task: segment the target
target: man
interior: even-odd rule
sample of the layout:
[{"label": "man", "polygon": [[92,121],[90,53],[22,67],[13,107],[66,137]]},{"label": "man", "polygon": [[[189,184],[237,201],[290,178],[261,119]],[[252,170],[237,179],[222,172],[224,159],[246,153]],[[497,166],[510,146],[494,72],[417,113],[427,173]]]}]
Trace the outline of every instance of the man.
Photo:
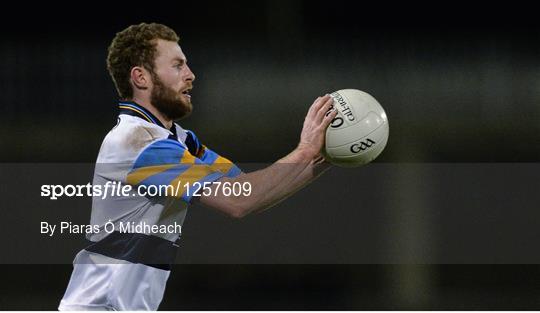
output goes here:
[{"label": "man", "polygon": [[[100,232],[86,234],[92,244],[77,254],[72,275],[65,294],[59,306],[59,310],[156,310],[160,304],[177,248],[175,241],[179,239],[180,232],[153,233],[147,230],[139,232],[122,232],[122,225],[143,223],[159,227],[182,224],[189,204],[195,202],[214,208],[236,218],[266,209],[289,196],[322,173],[328,166],[320,154],[324,141],[326,129],[336,115],[336,111],[332,109],[332,98],[327,95],[316,99],[306,115],[298,146],[289,154],[267,168],[250,173],[244,173],[234,164],[203,145],[192,131],[183,129],[173,121],[187,116],[192,111],[191,92],[195,76],[188,65],[186,57],[178,43],[178,38],[174,31],[164,25],[143,23],[131,26],[116,35],[109,48],[107,65],[120,97],[118,123],[106,136],[100,149],[94,175],[94,184],[103,186],[120,183],[136,187],[163,186],[181,186],[175,194],[153,197],[141,194],[93,198],[91,224],[99,226]],[[193,185],[206,183],[248,183],[252,187],[249,196],[227,194],[219,190],[219,184],[207,184],[212,191],[206,195],[194,192]]]}]

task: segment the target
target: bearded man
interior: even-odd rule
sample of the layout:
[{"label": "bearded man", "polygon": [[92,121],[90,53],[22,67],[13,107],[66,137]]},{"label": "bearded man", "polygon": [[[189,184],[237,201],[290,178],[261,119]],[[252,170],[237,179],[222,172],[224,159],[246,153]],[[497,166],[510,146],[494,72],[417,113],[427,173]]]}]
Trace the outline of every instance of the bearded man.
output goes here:
[{"label": "bearded man", "polygon": [[[195,76],[188,65],[186,56],[178,43],[179,39],[176,33],[165,25],[144,23],[131,26],[117,34],[108,49],[107,66],[120,97],[118,123],[106,136],[99,151],[94,174],[93,186],[118,186],[113,195],[94,195],[92,203],[91,225],[97,225],[100,231],[86,234],[91,244],[75,256],[72,275],[59,310],[157,310],[162,299],[168,277],[178,249],[179,229],[171,226],[182,225],[189,205],[194,202],[216,209],[236,218],[271,207],[306,185],[330,166],[320,154],[324,143],[325,131],[337,112],[332,109],[332,98],[328,95],[318,97],[308,110],[297,148],[286,156],[264,169],[245,174],[235,164],[203,145],[194,132],[184,129],[174,121],[188,116],[193,109],[191,92]],[[237,183],[250,186],[248,195],[231,194],[219,191],[220,185]],[[165,186],[169,194],[149,194],[150,187]],[[121,185],[133,187],[128,194],[118,192]],[[199,192],[202,185],[207,192]]]}]

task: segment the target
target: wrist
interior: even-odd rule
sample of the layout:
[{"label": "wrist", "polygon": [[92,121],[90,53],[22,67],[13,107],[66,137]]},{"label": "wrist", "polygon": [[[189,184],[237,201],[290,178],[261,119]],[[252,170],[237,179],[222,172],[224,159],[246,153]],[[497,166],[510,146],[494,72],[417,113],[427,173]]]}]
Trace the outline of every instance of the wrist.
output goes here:
[{"label": "wrist", "polygon": [[316,151],[312,146],[308,144],[300,143],[295,150],[296,150],[299,156],[303,161],[310,162],[315,158],[318,156],[320,151]]}]

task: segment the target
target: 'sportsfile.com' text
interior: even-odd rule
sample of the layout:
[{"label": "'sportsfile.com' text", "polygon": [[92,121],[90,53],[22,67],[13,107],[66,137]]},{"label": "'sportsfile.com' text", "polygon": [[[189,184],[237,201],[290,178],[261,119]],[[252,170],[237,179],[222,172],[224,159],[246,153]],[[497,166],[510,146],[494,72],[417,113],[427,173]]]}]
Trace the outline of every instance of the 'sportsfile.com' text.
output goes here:
[{"label": "'sportsfile.com' text", "polygon": [[49,184],[41,185],[41,196],[54,200],[64,197],[97,197],[103,199],[110,197],[134,197],[138,196],[149,197],[180,197],[186,194],[193,196],[208,196],[220,194],[226,196],[250,196],[252,190],[251,183],[247,182],[221,182],[217,181],[211,182],[204,182],[184,183],[180,181],[175,185],[139,185],[135,186],[114,181],[109,181],[102,185],[94,185],[90,183],[82,185],[67,184],[69,185]]}]

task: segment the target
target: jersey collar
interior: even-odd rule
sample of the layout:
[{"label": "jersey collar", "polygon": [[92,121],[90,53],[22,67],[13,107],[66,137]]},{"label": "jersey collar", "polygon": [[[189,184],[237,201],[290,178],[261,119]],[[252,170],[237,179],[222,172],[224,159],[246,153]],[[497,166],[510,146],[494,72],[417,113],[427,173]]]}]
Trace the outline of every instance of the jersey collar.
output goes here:
[{"label": "jersey collar", "polygon": [[119,114],[124,114],[141,118],[149,122],[157,125],[168,130],[173,133],[173,138],[177,138],[176,127],[174,123],[170,129],[167,129],[159,120],[159,119],[146,109],[140,105],[134,102],[130,101],[119,101],[119,110],[120,110]]},{"label": "jersey collar", "polygon": [[159,119],[150,112],[140,105],[134,102],[126,101],[120,101],[119,104],[120,114],[124,114],[138,117],[143,119],[149,122],[160,126],[165,128],[163,124],[159,120]]}]

